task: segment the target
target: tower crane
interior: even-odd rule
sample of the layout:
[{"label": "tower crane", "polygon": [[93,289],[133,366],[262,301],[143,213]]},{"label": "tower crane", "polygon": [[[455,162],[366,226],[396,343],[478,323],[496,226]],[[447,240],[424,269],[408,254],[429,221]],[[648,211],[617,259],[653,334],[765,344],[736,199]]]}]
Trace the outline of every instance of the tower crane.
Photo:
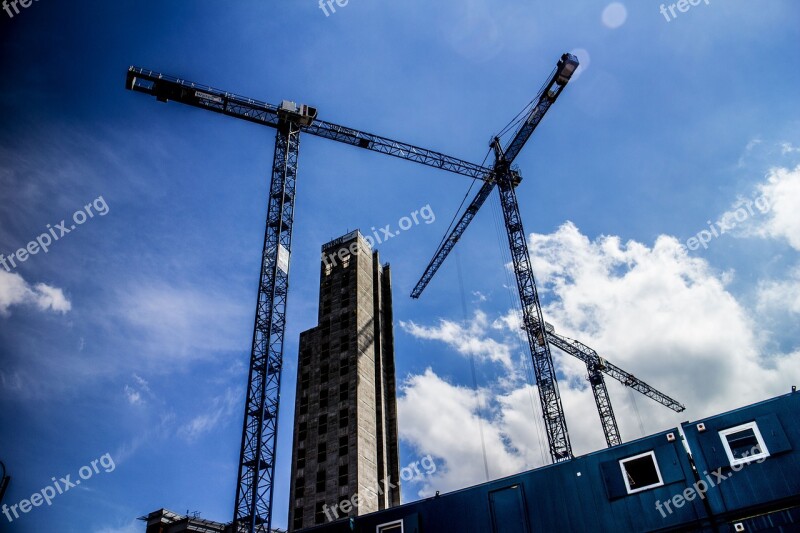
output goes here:
[{"label": "tower crane", "polygon": [[553,462],[560,462],[572,458],[572,451],[551,352],[548,342],[536,342],[544,333],[541,326],[544,322],[531,264],[515,190],[521,180],[519,172],[511,166],[515,159],[549,109],[560,95],[579,65],[578,58],[568,53],[562,56],[550,77],[537,96],[533,105],[506,146],[502,148],[499,137],[495,137],[490,145],[495,154],[493,168],[495,179],[485,181],[451,232],[442,242],[411,294],[412,298],[419,297],[495,187],[499,190],[500,202],[503,214],[523,316],[522,327],[526,332],[534,370],[550,453]]},{"label": "tower crane", "polygon": [[498,136],[493,139],[491,146],[495,154],[494,169],[498,179],[485,181],[452,230],[443,240],[411,294],[411,298],[419,298],[494,188],[498,187],[522,308],[523,328],[526,332],[534,364],[535,375],[552,459],[556,462],[570,458],[572,453],[557,384],[550,344],[585,362],[590,383],[608,446],[614,446],[622,442],[603,375],[607,374],[629,387],[678,412],[685,410],[683,405],[637,378],[603,359],[593,349],[578,341],[556,334],[552,326],[543,321],[526,242],[514,189],[519,183],[519,173],[510,166],[550,107],[556,100],[578,66],[578,59],[566,53],[559,62],[554,72],[538,94],[533,105],[506,146],[502,148]]},{"label": "tower crane", "polygon": [[288,288],[300,133],[306,133],[488,182],[498,179],[494,170],[434,151],[317,119],[317,109],[285,100],[278,106],[132,65],[127,71],[126,89],[154,96],[160,102],[173,101],[277,129],[267,203],[268,207],[251,350],[232,528],[238,532],[271,531],[276,449]]}]

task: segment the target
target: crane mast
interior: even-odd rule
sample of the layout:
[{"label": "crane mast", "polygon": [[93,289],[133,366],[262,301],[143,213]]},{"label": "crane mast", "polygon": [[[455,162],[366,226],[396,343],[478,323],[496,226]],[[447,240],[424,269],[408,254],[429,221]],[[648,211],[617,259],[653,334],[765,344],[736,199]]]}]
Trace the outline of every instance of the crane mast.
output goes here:
[{"label": "crane mast", "polygon": [[557,381],[555,368],[548,343],[539,341],[543,339],[544,332],[541,326],[544,322],[542,312],[529,255],[526,236],[523,226],[515,191],[515,180],[498,138],[495,138],[493,145],[496,159],[495,169],[500,177],[499,189],[500,199],[512,260],[518,292],[522,308],[523,329],[525,330],[532,359],[540,403],[545,425],[550,454],[554,462],[564,461],[572,458],[572,450]]},{"label": "crane mast", "polygon": [[277,128],[259,285],[244,414],[238,480],[236,489],[234,526],[237,530],[256,531],[264,524],[270,530],[280,396],[287,299],[289,284],[289,258],[291,253],[292,231],[299,149],[299,125],[289,120],[280,122]]},{"label": "crane mast", "polygon": [[591,363],[587,363],[587,376],[595,401],[607,446],[612,447],[621,444],[622,440],[603,375],[597,365]]}]

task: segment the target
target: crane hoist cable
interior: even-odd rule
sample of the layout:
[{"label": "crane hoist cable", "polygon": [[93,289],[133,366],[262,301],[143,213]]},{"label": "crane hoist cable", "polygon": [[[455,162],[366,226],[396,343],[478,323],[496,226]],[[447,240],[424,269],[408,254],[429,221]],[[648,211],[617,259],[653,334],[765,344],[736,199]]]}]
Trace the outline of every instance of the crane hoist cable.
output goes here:
[{"label": "crane hoist cable", "polygon": [[[518,125],[528,113],[533,105],[540,99],[542,94],[546,88],[548,82],[544,82],[534,98],[513,118],[509,122],[496,136],[496,137],[500,138]],[[556,70],[557,66],[551,72],[548,79],[552,77]]]},{"label": "crane hoist cable", "polygon": [[[458,216],[475,184],[477,180],[473,179],[466,193],[454,215],[447,229],[444,233],[444,235],[437,246],[437,248],[440,248],[447,238]],[[488,151],[481,164],[482,167],[492,152],[491,148]]]},{"label": "crane hoist cable", "polygon": [[[486,481],[489,481],[489,476],[488,463],[483,426],[483,419],[482,415],[485,410],[480,392],[478,388],[474,353],[470,352],[470,360],[471,374],[473,385],[473,389],[475,393],[479,411],[477,415],[485,475]],[[464,317],[464,323],[466,324],[468,319],[460,257],[458,249],[456,252],[456,260],[461,300],[462,310]]]},{"label": "crane hoist cable", "polygon": [[633,388],[628,387],[629,396],[630,396],[638,422],[639,427],[640,431],[640,437],[645,437],[645,431],[643,425],[643,421],[637,404],[635,395],[633,393]]}]

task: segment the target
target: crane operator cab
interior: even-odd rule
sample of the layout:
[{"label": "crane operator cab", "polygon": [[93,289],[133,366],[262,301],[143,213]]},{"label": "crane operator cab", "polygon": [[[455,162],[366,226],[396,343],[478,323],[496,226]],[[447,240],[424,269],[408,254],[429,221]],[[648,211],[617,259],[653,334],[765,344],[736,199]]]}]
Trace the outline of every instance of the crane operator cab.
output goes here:
[{"label": "crane operator cab", "polygon": [[294,102],[286,100],[283,100],[278,110],[278,115],[280,119],[296,123],[297,124],[307,126],[311,125],[317,116],[317,109],[304,104],[299,106]]}]

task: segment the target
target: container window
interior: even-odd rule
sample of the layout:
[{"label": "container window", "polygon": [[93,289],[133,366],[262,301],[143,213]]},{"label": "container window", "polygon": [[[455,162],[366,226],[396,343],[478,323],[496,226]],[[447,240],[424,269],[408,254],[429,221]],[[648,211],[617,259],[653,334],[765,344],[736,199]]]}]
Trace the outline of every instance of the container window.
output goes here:
[{"label": "container window", "polygon": [[401,520],[391,522],[379,525],[376,528],[376,533],[403,533],[403,521]]},{"label": "container window", "polygon": [[745,464],[757,459],[765,458],[770,455],[756,422],[755,421],[718,432],[720,436],[731,466],[736,466],[740,464]]},{"label": "container window", "polygon": [[660,486],[664,485],[662,477],[653,450],[645,453],[624,459],[619,461],[626,488],[628,494],[632,494]]}]

